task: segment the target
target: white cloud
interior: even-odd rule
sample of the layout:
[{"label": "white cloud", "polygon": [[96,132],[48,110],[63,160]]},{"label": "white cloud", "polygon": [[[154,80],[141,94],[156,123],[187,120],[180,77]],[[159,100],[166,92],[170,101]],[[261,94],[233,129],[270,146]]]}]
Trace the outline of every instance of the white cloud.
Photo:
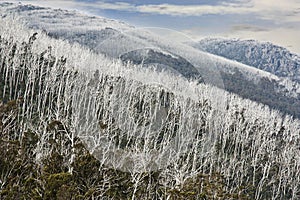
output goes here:
[{"label": "white cloud", "polygon": [[233,6],[221,5],[217,6],[207,5],[197,5],[199,6],[191,5],[184,5],[186,6],[179,5],[161,4],[159,5],[148,5],[138,6],[138,10],[139,12],[150,13],[163,14],[170,15],[195,16],[199,16],[207,14],[240,14],[245,13],[249,10],[248,9],[247,7],[240,7],[238,8]]},{"label": "white cloud", "polygon": [[117,10],[128,11],[137,11],[136,7],[133,5],[128,3],[122,2],[109,3],[101,2],[95,2],[91,4],[87,3],[79,2],[81,3],[77,3],[77,5],[82,6],[91,6],[96,8],[105,9]]},{"label": "white cloud", "polygon": [[239,0],[241,1],[229,2],[224,2],[218,5],[175,5],[167,4],[153,5],[149,5],[137,6],[137,10],[140,12],[170,15],[183,16],[199,16],[207,14],[214,14],[218,15],[231,14],[252,14],[263,19],[273,20],[277,20],[279,22],[300,22],[300,0],[286,0],[282,1],[278,0]]},{"label": "white cloud", "polygon": [[231,31],[227,33],[221,34],[222,36],[242,38],[245,39],[255,39],[261,41],[266,41],[271,42],[280,46],[283,46],[296,53],[300,55],[300,39],[299,35],[300,31],[300,28],[285,28],[279,27],[277,28],[273,28],[269,30],[261,31],[242,30],[238,31]]},{"label": "white cloud", "polygon": [[253,0],[249,3],[252,6],[252,10],[263,18],[265,19],[282,21],[283,22],[300,22],[300,1],[298,0],[286,0],[282,1],[278,0]]},{"label": "white cloud", "polygon": [[196,5],[185,5],[163,4],[156,4],[138,5],[122,2],[107,3],[102,1],[92,2],[81,2],[69,0],[60,1],[56,0],[34,0],[30,1],[28,0],[26,1],[20,1],[26,3],[33,3],[41,5],[45,5],[55,7],[73,8],[80,7],[84,7],[88,6],[97,9],[106,9],[147,13],[168,15],[177,16],[199,16],[209,14],[223,15],[224,14],[255,14],[255,16],[259,16],[265,19],[276,19],[280,21],[300,22],[300,0],[245,0],[225,1],[217,5],[206,5],[202,4]]}]

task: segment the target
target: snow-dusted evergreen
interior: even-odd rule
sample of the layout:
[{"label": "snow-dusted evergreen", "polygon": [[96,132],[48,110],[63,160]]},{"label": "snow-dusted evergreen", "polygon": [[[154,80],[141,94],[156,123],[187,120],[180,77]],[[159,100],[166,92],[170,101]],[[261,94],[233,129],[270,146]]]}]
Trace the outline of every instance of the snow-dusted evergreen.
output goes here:
[{"label": "snow-dusted evergreen", "polygon": [[[300,189],[300,151],[299,147],[300,135],[300,122],[287,115],[283,116],[278,112],[266,106],[244,99],[208,84],[190,81],[178,76],[132,65],[97,54],[75,44],[70,44],[65,41],[52,39],[40,31],[28,30],[13,19],[5,18],[0,20],[0,70],[1,80],[4,84],[0,94],[5,101],[18,99],[20,106],[18,117],[13,122],[22,124],[21,129],[11,131],[15,140],[21,140],[21,132],[33,129],[40,139],[35,149],[36,155],[36,163],[40,163],[55,150],[51,145],[51,141],[60,139],[61,145],[60,155],[64,158],[64,163],[70,174],[74,173],[72,165],[75,159],[76,137],[84,142],[88,150],[107,168],[129,172],[133,191],[131,199],[149,198],[170,199],[173,194],[167,192],[161,197],[157,185],[180,191],[188,181],[200,175],[202,177],[220,174],[222,178],[223,190],[229,193],[237,193],[238,197],[246,196],[251,199],[300,199]],[[149,193],[138,194],[145,173],[159,172],[157,182],[148,182]],[[96,189],[100,191],[98,198],[105,198],[110,185],[104,185]],[[62,131],[54,132],[55,126],[63,126]],[[5,176],[1,176],[1,187],[5,186]],[[192,193],[197,199],[203,194]],[[204,186],[196,186],[204,191]],[[217,191],[212,191],[217,199]],[[4,125],[7,118],[2,118]]]}]

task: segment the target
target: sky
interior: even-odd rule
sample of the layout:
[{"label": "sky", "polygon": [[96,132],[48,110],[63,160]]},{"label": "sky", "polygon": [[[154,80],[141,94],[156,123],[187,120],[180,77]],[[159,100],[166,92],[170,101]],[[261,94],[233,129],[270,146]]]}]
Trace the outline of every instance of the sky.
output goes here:
[{"label": "sky", "polygon": [[152,27],[151,30],[168,37],[179,38],[183,40],[187,39],[199,40],[205,37],[219,37],[249,39],[254,39],[262,41],[268,41],[283,46],[300,55],[300,0],[115,0],[27,0],[25,1],[19,0],[16,2],[29,3],[36,5],[48,6],[57,8],[74,9],[90,14],[111,18],[123,21],[137,27]]}]

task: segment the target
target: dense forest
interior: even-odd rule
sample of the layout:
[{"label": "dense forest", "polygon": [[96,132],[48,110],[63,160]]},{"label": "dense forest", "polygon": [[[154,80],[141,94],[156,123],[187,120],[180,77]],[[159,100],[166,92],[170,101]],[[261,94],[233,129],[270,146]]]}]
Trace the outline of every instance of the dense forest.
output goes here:
[{"label": "dense forest", "polygon": [[[73,46],[63,41],[51,39],[39,32],[33,32],[25,29],[15,21],[10,19],[0,19],[0,99],[0,142],[2,147],[0,151],[0,199],[298,199],[300,195],[300,173],[299,122],[288,115],[284,116],[266,106],[252,102],[211,86],[182,80],[163,74],[159,75],[136,66],[123,66],[121,62],[109,60],[77,46]],[[153,84],[154,77],[158,81]]]},{"label": "dense forest", "polygon": [[[2,103],[0,107],[1,127],[1,137],[0,141],[2,146],[0,154],[1,184],[0,197],[6,199],[93,199],[97,198],[122,199],[134,198],[139,199],[159,199],[163,198],[180,199],[204,199],[216,197],[229,198],[236,198],[246,196],[224,191],[225,184],[222,175],[218,173],[208,174],[200,174],[192,179],[188,179],[181,189],[164,187],[159,181],[160,171],[151,171],[140,174],[138,188],[133,181],[133,174],[105,166],[91,155],[79,138],[73,138],[72,142],[66,135],[67,127],[58,120],[49,121],[46,128],[47,140],[47,155],[37,161],[39,155],[38,146],[42,141],[41,135],[36,132],[35,127],[24,130],[21,110],[29,80],[30,72],[29,68],[36,64],[35,77],[40,83],[32,88],[31,107],[37,104],[37,93],[45,80],[39,72],[48,68],[59,67],[63,72],[71,73],[63,67],[66,61],[65,57],[57,59],[50,54],[44,56],[50,48],[39,54],[34,54],[31,50],[32,44],[36,39],[37,33],[34,33],[27,42],[23,42],[19,48],[13,40],[6,40],[0,36],[1,48],[1,69],[2,75],[0,80]],[[18,63],[17,69],[12,70],[9,66],[14,65],[13,61],[17,57]],[[6,73],[17,79],[13,84],[9,84],[12,80],[6,79]],[[49,101],[50,97],[44,96],[47,100],[46,107],[51,107],[53,100]],[[70,163],[71,150],[75,159]],[[57,78],[65,79],[57,74]],[[17,49],[23,51],[17,54]],[[74,143],[71,148],[70,143]]]}]

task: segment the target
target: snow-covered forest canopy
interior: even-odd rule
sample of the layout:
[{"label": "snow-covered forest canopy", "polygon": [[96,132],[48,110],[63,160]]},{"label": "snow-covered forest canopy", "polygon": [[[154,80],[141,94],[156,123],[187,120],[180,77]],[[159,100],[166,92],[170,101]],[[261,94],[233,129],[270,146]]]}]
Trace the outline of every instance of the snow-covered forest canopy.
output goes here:
[{"label": "snow-covered forest canopy", "polygon": [[0,166],[0,197],[4,199],[171,199],[300,199],[300,121],[288,115],[284,115],[263,105],[240,97],[208,84],[192,81],[164,72],[157,71],[103,56],[76,44],[71,44],[65,41],[48,37],[44,32],[27,29],[16,19],[8,17],[0,19],[0,117]]}]

